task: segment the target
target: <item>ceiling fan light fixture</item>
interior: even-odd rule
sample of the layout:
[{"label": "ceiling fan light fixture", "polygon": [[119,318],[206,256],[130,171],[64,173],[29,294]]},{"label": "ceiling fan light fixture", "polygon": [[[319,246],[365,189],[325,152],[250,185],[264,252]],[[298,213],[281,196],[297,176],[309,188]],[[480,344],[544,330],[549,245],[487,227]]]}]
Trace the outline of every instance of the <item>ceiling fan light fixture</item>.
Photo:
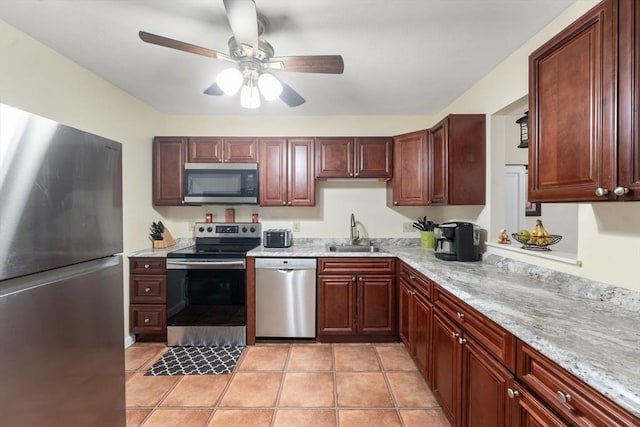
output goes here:
[{"label": "ceiling fan light fixture", "polygon": [[231,96],[235,95],[242,85],[243,81],[243,77],[241,71],[236,68],[228,68],[219,73],[216,78],[216,82],[222,91],[227,95]]},{"label": "ceiling fan light fixture", "polygon": [[258,82],[258,86],[263,97],[268,101],[274,100],[280,96],[283,90],[283,86],[280,82],[276,77],[269,73],[264,73],[259,76]]},{"label": "ceiling fan light fixture", "polygon": [[257,86],[255,80],[251,79],[247,79],[242,87],[240,94],[240,103],[242,107],[250,109],[255,109],[260,107],[260,94]]}]

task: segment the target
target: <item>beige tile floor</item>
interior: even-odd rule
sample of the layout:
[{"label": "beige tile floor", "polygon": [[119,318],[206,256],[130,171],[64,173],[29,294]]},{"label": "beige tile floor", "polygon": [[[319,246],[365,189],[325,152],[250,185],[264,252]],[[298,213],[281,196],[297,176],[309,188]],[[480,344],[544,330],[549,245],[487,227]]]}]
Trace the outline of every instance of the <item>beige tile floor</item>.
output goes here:
[{"label": "beige tile floor", "polygon": [[440,427],[449,425],[432,394],[402,344],[262,344],[246,347],[233,374],[223,375],[183,376],[144,376],[144,372],[168,349],[164,345],[138,343],[125,350],[127,426],[161,427],[260,426],[341,426],[401,426]]}]

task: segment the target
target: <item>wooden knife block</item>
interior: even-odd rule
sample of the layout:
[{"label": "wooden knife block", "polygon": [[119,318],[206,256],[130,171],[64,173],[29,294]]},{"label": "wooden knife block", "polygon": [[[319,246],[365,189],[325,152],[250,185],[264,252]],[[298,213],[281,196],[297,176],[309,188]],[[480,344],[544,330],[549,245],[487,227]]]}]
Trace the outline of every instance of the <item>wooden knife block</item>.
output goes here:
[{"label": "wooden knife block", "polygon": [[162,240],[154,240],[153,243],[153,248],[156,249],[161,249],[169,247],[175,245],[176,243],[173,237],[167,228],[166,227],[164,231],[162,234]]}]

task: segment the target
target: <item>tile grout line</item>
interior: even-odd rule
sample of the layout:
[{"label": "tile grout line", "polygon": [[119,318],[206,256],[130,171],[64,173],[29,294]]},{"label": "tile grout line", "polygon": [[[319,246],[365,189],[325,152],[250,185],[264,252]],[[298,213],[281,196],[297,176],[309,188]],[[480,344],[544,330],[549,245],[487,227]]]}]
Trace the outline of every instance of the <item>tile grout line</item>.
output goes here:
[{"label": "tile grout line", "polygon": [[280,400],[284,386],[284,383],[286,375],[287,368],[289,363],[292,351],[292,345],[290,342],[287,347],[288,347],[287,355],[285,361],[283,368],[281,372],[281,378],[279,387],[274,404],[274,408],[273,415],[271,421],[271,426],[274,427],[276,419],[277,412],[279,407]]},{"label": "tile grout line", "polygon": [[381,357],[378,351],[378,347],[374,345],[374,351],[379,362],[385,383],[391,399],[394,406],[395,411],[401,426],[405,427],[405,423],[401,415],[399,405],[387,376],[387,370],[386,370]]}]

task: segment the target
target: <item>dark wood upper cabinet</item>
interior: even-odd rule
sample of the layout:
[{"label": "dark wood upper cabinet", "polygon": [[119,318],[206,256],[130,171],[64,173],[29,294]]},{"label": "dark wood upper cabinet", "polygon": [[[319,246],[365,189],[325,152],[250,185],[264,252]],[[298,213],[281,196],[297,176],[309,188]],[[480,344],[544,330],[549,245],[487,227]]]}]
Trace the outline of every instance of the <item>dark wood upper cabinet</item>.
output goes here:
[{"label": "dark wood upper cabinet", "polygon": [[387,206],[422,206],[427,205],[428,198],[427,167],[427,131],[423,130],[393,137],[393,178],[387,182]]},{"label": "dark wood upper cabinet", "polygon": [[485,114],[451,114],[430,129],[428,147],[428,205],[485,205],[485,182],[486,166],[485,141],[486,137],[485,122]]},{"label": "dark wood upper cabinet", "polygon": [[187,137],[156,137],[153,141],[153,204],[158,206],[163,205],[183,205],[183,169],[185,161],[187,148]]},{"label": "dark wood upper cabinet", "polygon": [[316,142],[316,177],[321,179],[328,178],[372,178],[389,179],[392,175],[392,139],[383,137],[317,137]]},{"label": "dark wood upper cabinet", "polygon": [[638,32],[639,15],[637,1],[604,0],[530,55],[529,62],[530,75],[529,138],[529,200],[533,202],[640,200],[640,170],[638,117],[638,83],[640,36]]},{"label": "dark wood upper cabinet", "polygon": [[261,206],[315,206],[314,153],[314,138],[262,138],[260,142],[259,184],[260,198],[259,202]]},{"label": "dark wood upper cabinet", "polygon": [[190,137],[188,143],[188,162],[199,163],[218,163],[222,162],[229,163],[256,163],[258,160],[258,139],[251,137]]}]

